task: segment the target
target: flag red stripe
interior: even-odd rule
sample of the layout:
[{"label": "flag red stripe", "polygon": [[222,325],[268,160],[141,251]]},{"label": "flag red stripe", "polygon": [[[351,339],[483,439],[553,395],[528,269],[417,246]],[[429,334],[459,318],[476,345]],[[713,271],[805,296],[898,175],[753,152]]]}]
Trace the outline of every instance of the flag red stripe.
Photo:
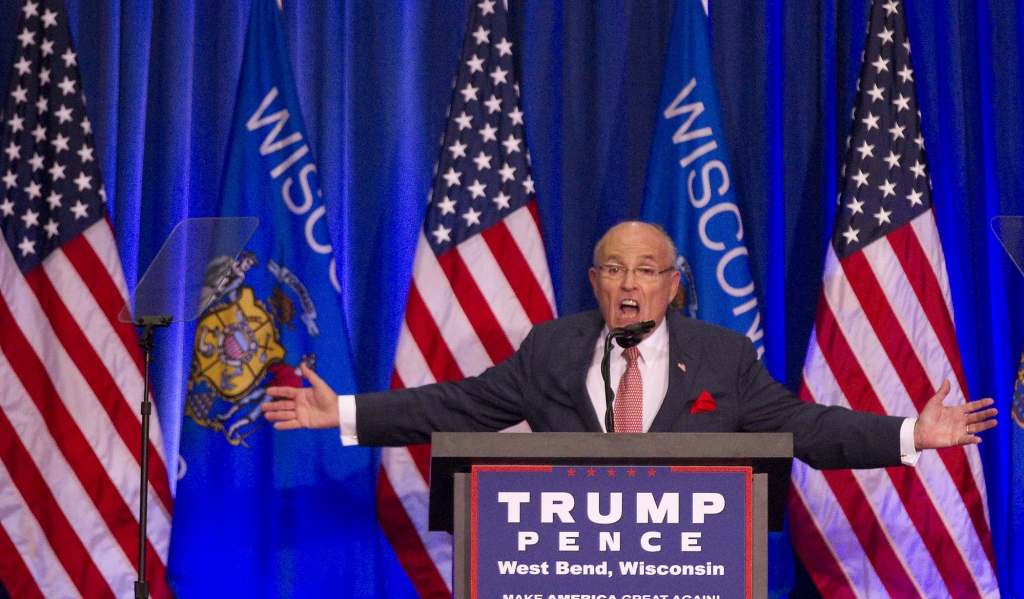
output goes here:
[{"label": "flag red stripe", "polygon": [[[138,544],[138,522],[80,429],[74,420],[52,382],[49,373],[17,326],[5,326],[0,331],[0,346],[26,392],[36,405],[55,443],[98,511],[110,532],[126,555],[136,555]],[[165,564],[147,538],[147,573],[155,579],[164,580]],[[29,285],[38,295],[45,279],[40,268],[25,276]],[[56,303],[47,306],[58,330],[78,330],[74,322],[66,327],[56,315],[59,311]],[[0,298],[0,321],[14,322],[14,317],[5,301]],[[61,340],[71,354],[89,346],[85,340],[68,347],[67,340]],[[108,374],[102,364],[94,369],[99,373]],[[165,588],[162,582],[154,587],[154,593],[159,593],[157,587]],[[53,293],[51,289],[42,294]],[[40,303],[49,304],[40,298]]]},{"label": "flag red stripe", "polygon": [[45,599],[29,569],[3,526],[0,526],[0,580],[9,596],[21,599]]},{"label": "flag red stripe", "polygon": [[430,477],[430,466],[431,448],[430,444],[422,444],[420,445],[408,446],[407,448],[424,481],[429,485]]},{"label": "flag red stripe", "polygon": [[[850,283],[862,306],[865,314],[919,412],[936,391],[929,382],[928,375],[905,335],[903,330],[862,251],[845,258],[841,263]],[[980,539],[991,538],[985,517],[980,492],[970,469],[965,452],[960,448],[952,448],[938,452],[971,515],[972,522]],[[921,512],[916,510],[908,510],[912,518]],[[927,505],[935,508],[934,502],[928,498]],[[945,577],[948,570],[944,567],[941,571]]]},{"label": "flag red stripe", "polygon": [[483,232],[482,236],[501,268],[502,272],[519,299],[532,324],[543,322],[553,318],[551,308],[543,291],[524,256],[509,231],[506,223],[502,221]]},{"label": "flag red stripe", "polygon": [[[901,468],[887,468],[886,470],[911,519],[936,563],[943,565],[937,569],[950,589],[958,597],[979,596],[975,580],[929,495],[916,470]],[[818,342],[821,347],[825,338],[829,339],[829,352],[822,353],[844,395],[854,409],[880,413],[885,411],[837,324],[827,303],[819,302],[816,329],[819,335]],[[837,489],[833,483],[835,477],[825,474],[840,504],[850,501],[849,494],[854,493],[867,509],[867,500],[858,484],[855,488]],[[865,550],[874,564],[878,546],[865,543]],[[872,515],[872,530],[878,526],[877,518]],[[860,526],[855,525],[859,538],[862,533]],[[884,548],[892,550],[888,540]],[[882,539],[873,535],[867,538]],[[875,568],[882,574],[876,562]],[[847,260],[861,254],[851,255]],[[850,517],[851,525],[855,521]]]},{"label": "flag red stripe", "polygon": [[407,302],[405,320],[412,337],[425,359],[435,379],[439,381],[448,380],[460,380],[464,377],[421,297],[414,282],[410,286]]},{"label": "flag red stripe", "polygon": [[[141,424],[130,411],[129,404],[121,393],[110,372],[80,328],[42,268],[26,273],[25,280],[33,291],[52,324],[53,331],[107,414],[138,465],[141,461]],[[162,460],[156,459],[150,462],[149,480],[169,512],[171,499],[166,471]],[[150,441],[150,455],[157,455],[155,445]],[[81,434],[72,421],[71,427],[76,433]],[[41,373],[46,370],[40,362]],[[53,397],[58,397],[57,391],[53,390]],[[75,453],[65,454],[69,456],[78,455]]]},{"label": "flag red stripe", "polygon": [[823,596],[836,599],[856,598],[845,572],[825,540],[802,500],[798,488],[792,487],[789,493],[787,511],[792,531],[799,531],[799,535],[793,537],[793,544],[801,560],[805,565],[815,584]]},{"label": "flag red stripe", "polygon": [[414,526],[386,476],[382,476],[378,478],[377,496],[378,518],[381,527],[391,544],[399,561],[422,599],[449,599],[451,595],[444,580],[439,573]]},{"label": "flag red stripe", "polygon": [[95,564],[92,558],[51,493],[42,475],[38,470],[28,451],[21,442],[5,412],[0,409],[0,455],[5,456],[4,463],[30,511],[34,515],[45,535],[53,552],[58,558],[83,597],[114,597],[113,592]]},{"label": "flag red stripe", "polygon": [[472,275],[457,251],[448,251],[437,258],[439,266],[447,276],[457,300],[493,364],[501,362],[514,351],[502,327],[495,317],[487,301],[479,289]]}]

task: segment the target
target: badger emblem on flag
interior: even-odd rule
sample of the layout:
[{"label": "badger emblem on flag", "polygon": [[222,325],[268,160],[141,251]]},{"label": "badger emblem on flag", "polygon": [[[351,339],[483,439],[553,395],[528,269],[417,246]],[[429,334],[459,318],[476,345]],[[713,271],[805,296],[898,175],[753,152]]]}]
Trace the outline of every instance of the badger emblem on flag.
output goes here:
[{"label": "badger emblem on flag", "polygon": [[[201,301],[206,307],[197,326],[186,401],[185,414],[199,425],[221,433],[231,445],[249,447],[244,439],[266,424],[258,407],[268,399],[264,388],[273,385],[302,386],[297,367],[285,363],[286,350],[281,340],[280,325],[293,330],[292,321],[296,314],[295,304],[279,285],[274,285],[271,297],[263,301],[257,299],[253,288],[245,284],[245,272],[260,265],[254,252],[244,251],[237,260],[225,255],[211,260],[206,269]],[[300,317],[311,336],[317,336],[316,311],[304,286],[292,272],[271,260],[266,267],[298,297],[304,311]],[[315,357],[310,353],[301,358],[312,369],[315,365]]]},{"label": "badger emblem on flag", "polygon": [[1013,420],[1019,427],[1024,428],[1024,353],[1022,353],[1021,360],[1017,375],[1011,406],[1011,415]]}]

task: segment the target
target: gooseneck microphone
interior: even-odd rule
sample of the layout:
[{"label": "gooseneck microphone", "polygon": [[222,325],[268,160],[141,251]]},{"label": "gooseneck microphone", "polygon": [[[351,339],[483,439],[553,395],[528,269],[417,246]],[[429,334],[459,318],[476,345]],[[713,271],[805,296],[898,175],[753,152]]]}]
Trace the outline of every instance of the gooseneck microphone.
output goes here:
[{"label": "gooseneck microphone", "polygon": [[605,386],[606,406],[605,423],[607,432],[611,433],[615,432],[613,407],[614,397],[610,382],[610,355],[613,340],[617,340],[619,346],[625,349],[638,345],[642,341],[643,337],[655,327],[655,323],[652,319],[639,322],[610,330],[606,337],[603,357],[601,365],[601,372]]}]

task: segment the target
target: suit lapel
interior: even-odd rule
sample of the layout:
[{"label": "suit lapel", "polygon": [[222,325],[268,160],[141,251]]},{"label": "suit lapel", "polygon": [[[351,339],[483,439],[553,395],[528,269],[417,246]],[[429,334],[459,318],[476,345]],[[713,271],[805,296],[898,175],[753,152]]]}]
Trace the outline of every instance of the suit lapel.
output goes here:
[{"label": "suit lapel", "polygon": [[577,413],[581,415],[587,431],[592,432],[603,432],[602,428],[596,414],[586,385],[589,368],[593,357],[597,341],[603,327],[603,321],[599,312],[594,311],[591,318],[587,319],[576,331],[576,336],[571,343],[571,350],[568,373],[572,379],[571,393]]},{"label": "suit lapel", "polygon": [[[688,399],[694,396],[693,386],[701,364],[695,357],[694,345],[687,332],[687,322],[684,317],[669,314],[666,318],[669,329],[669,362],[668,385],[665,399],[649,430],[653,432],[669,432],[682,415]],[[679,367],[680,363],[685,366],[685,371]]]}]

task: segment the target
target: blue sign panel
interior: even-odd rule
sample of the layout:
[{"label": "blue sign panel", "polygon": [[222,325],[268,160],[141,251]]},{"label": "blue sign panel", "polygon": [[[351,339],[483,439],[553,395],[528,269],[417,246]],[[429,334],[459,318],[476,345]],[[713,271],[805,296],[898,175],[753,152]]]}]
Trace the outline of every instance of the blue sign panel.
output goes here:
[{"label": "blue sign panel", "polygon": [[472,599],[675,599],[751,597],[751,469],[747,467],[651,467],[605,466],[474,466],[472,473],[472,554],[471,577]]}]

